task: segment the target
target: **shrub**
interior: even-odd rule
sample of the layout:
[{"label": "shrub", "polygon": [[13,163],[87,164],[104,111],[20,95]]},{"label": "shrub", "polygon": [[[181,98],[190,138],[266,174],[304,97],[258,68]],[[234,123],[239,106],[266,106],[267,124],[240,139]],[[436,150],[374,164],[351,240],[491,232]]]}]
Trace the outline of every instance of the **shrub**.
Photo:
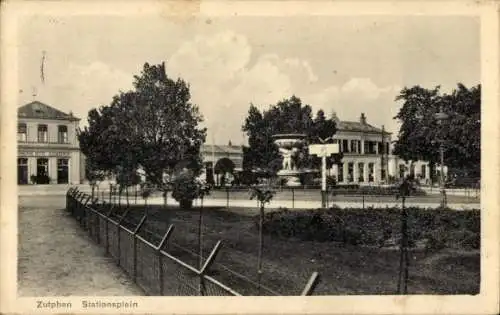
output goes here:
[{"label": "shrub", "polygon": [[[394,208],[378,209],[342,209],[336,208],[300,211],[283,208],[273,212],[265,213],[263,227],[265,233],[284,238],[296,238],[307,241],[329,242],[334,241],[352,245],[383,246],[389,241],[392,245],[399,244],[401,237],[401,209]],[[470,211],[462,212],[415,208],[408,208],[408,226],[409,246],[414,247],[421,243],[428,249],[437,250],[447,247],[455,247],[469,249],[479,248],[480,237],[479,230],[479,212]],[[258,216],[255,220],[258,227]]]},{"label": "shrub", "polygon": [[427,238],[426,249],[431,250],[440,250],[446,247],[447,244],[446,239],[446,233],[443,228],[435,231],[433,231],[427,234]]},{"label": "shrub", "polygon": [[198,187],[194,177],[188,174],[182,175],[175,178],[172,184],[172,197],[179,203],[181,208],[188,209],[192,207],[192,202],[197,196],[197,189]]}]

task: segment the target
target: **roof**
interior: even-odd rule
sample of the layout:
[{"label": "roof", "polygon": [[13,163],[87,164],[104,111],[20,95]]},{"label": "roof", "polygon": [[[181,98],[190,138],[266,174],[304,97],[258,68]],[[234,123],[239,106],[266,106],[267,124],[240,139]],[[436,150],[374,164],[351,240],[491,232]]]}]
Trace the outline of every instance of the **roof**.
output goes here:
[{"label": "roof", "polygon": [[[364,123],[352,121],[338,121],[337,124],[337,129],[343,131],[350,131],[367,132],[378,133],[382,133],[382,129],[373,126],[367,123]],[[390,134],[390,132],[385,131],[386,134]]]},{"label": "roof", "polygon": [[41,102],[37,101],[32,102],[27,104],[19,108],[18,109],[18,117],[21,118],[45,119],[77,121],[81,119],[75,117],[71,114],[67,114],[59,110]]},{"label": "roof", "polygon": [[242,148],[241,146],[231,145],[218,145],[204,144],[203,146],[202,144],[201,152],[208,153],[212,152],[212,148],[215,152],[223,153],[236,154],[242,154],[243,152]]}]

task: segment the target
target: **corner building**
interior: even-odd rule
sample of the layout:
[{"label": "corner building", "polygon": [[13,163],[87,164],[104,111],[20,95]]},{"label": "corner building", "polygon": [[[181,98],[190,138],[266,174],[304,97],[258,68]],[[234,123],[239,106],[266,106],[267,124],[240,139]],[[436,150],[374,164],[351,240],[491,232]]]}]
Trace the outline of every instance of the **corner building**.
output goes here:
[{"label": "corner building", "polygon": [[382,129],[373,126],[368,123],[366,117],[363,112],[360,117],[359,121],[340,121],[335,113],[332,118],[336,121],[337,131],[333,136],[334,142],[339,143],[339,149],[343,154],[343,159],[339,165],[334,165],[330,170],[330,174],[337,178],[337,183],[347,184],[351,183],[360,184],[378,184],[387,180],[389,176],[396,178],[402,178],[408,174],[412,174],[419,179],[422,184],[429,184],[431,177],[429,163],[425,161],[410,161],[407,163],[391,153],[392,134]]},{"label": "corner building", "polygon": [[23,106],[18,109],[18,128],[17,133],[18,155],[17,160],[18,184],[79,184],[81,180],[80,167],[80,150],[77,135],[77,130],[80,119],[75,117],[71,113],[67,114],[48,105],[37,101],[34,101]]}]

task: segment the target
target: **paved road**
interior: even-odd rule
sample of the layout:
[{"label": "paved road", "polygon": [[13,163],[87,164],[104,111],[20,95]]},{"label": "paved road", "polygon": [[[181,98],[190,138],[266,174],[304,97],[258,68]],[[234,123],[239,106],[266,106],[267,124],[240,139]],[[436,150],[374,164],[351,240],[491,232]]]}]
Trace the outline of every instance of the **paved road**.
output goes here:
[{"label": "paved road", "polygon": [[90,296],[131,296],[144,295],[112,261],[106,257],[104,250],[92,242],[71,217],[64,212],[64,197],[40,197],[20,198],[19,209],[19,238],[18,261],[18,295],[23,296],[67,296],[71,295]]},{"label": "paved road", "polygon": [[[314,209],[321,208],[321,201],[307,201],[297,200],[293,202],[290,200],[279,200],[273,201],[266,205],[266,208],[274,208],[285,207],[290,209],[294,208],[301,209]],[[253,200],[235,199],[229,199],[229,207],[257,207],[257,201]],[[385,201],[381,202],[368,201],[364,203],[365,207],[381,208],[392,207],[400,207],[402,202],[389,202]],[[456,210],[461,210],[480,209],[480,203],[452,203],[447,206]],[[358,208],[363,207],[363,202],[354,202],[334,201],[333,204],[342,208]],[[205,206],[227,206],[227,199],[207,199],[203,201]],[[432,208],[436,208],[441,205],[438,203],[423,203],[409,201],[405,203],[407,207],[414,206]],[[148,198],[148,204],[163,204],[163,198]],[[171,198],[166,201],[170,204],[174,204],[174,200]]]}]

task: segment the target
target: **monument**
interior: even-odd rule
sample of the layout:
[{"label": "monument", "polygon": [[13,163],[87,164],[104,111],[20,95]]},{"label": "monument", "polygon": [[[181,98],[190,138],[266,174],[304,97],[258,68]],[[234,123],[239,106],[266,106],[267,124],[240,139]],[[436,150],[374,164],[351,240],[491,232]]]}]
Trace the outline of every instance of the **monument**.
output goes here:
[{"label": "monument", "polygon": [[274,142],[278,147],[281,154],[283,158],[282,168],[277,172],[278,177],[283,178],[287,180],[287,182],[299,182],[299,176],[307,171],[303,169],[297,165],[297,161],[299,156],[300,150],[307,144],[306,139],[306,134],[296,134],[277,134],[273,136]]}]

